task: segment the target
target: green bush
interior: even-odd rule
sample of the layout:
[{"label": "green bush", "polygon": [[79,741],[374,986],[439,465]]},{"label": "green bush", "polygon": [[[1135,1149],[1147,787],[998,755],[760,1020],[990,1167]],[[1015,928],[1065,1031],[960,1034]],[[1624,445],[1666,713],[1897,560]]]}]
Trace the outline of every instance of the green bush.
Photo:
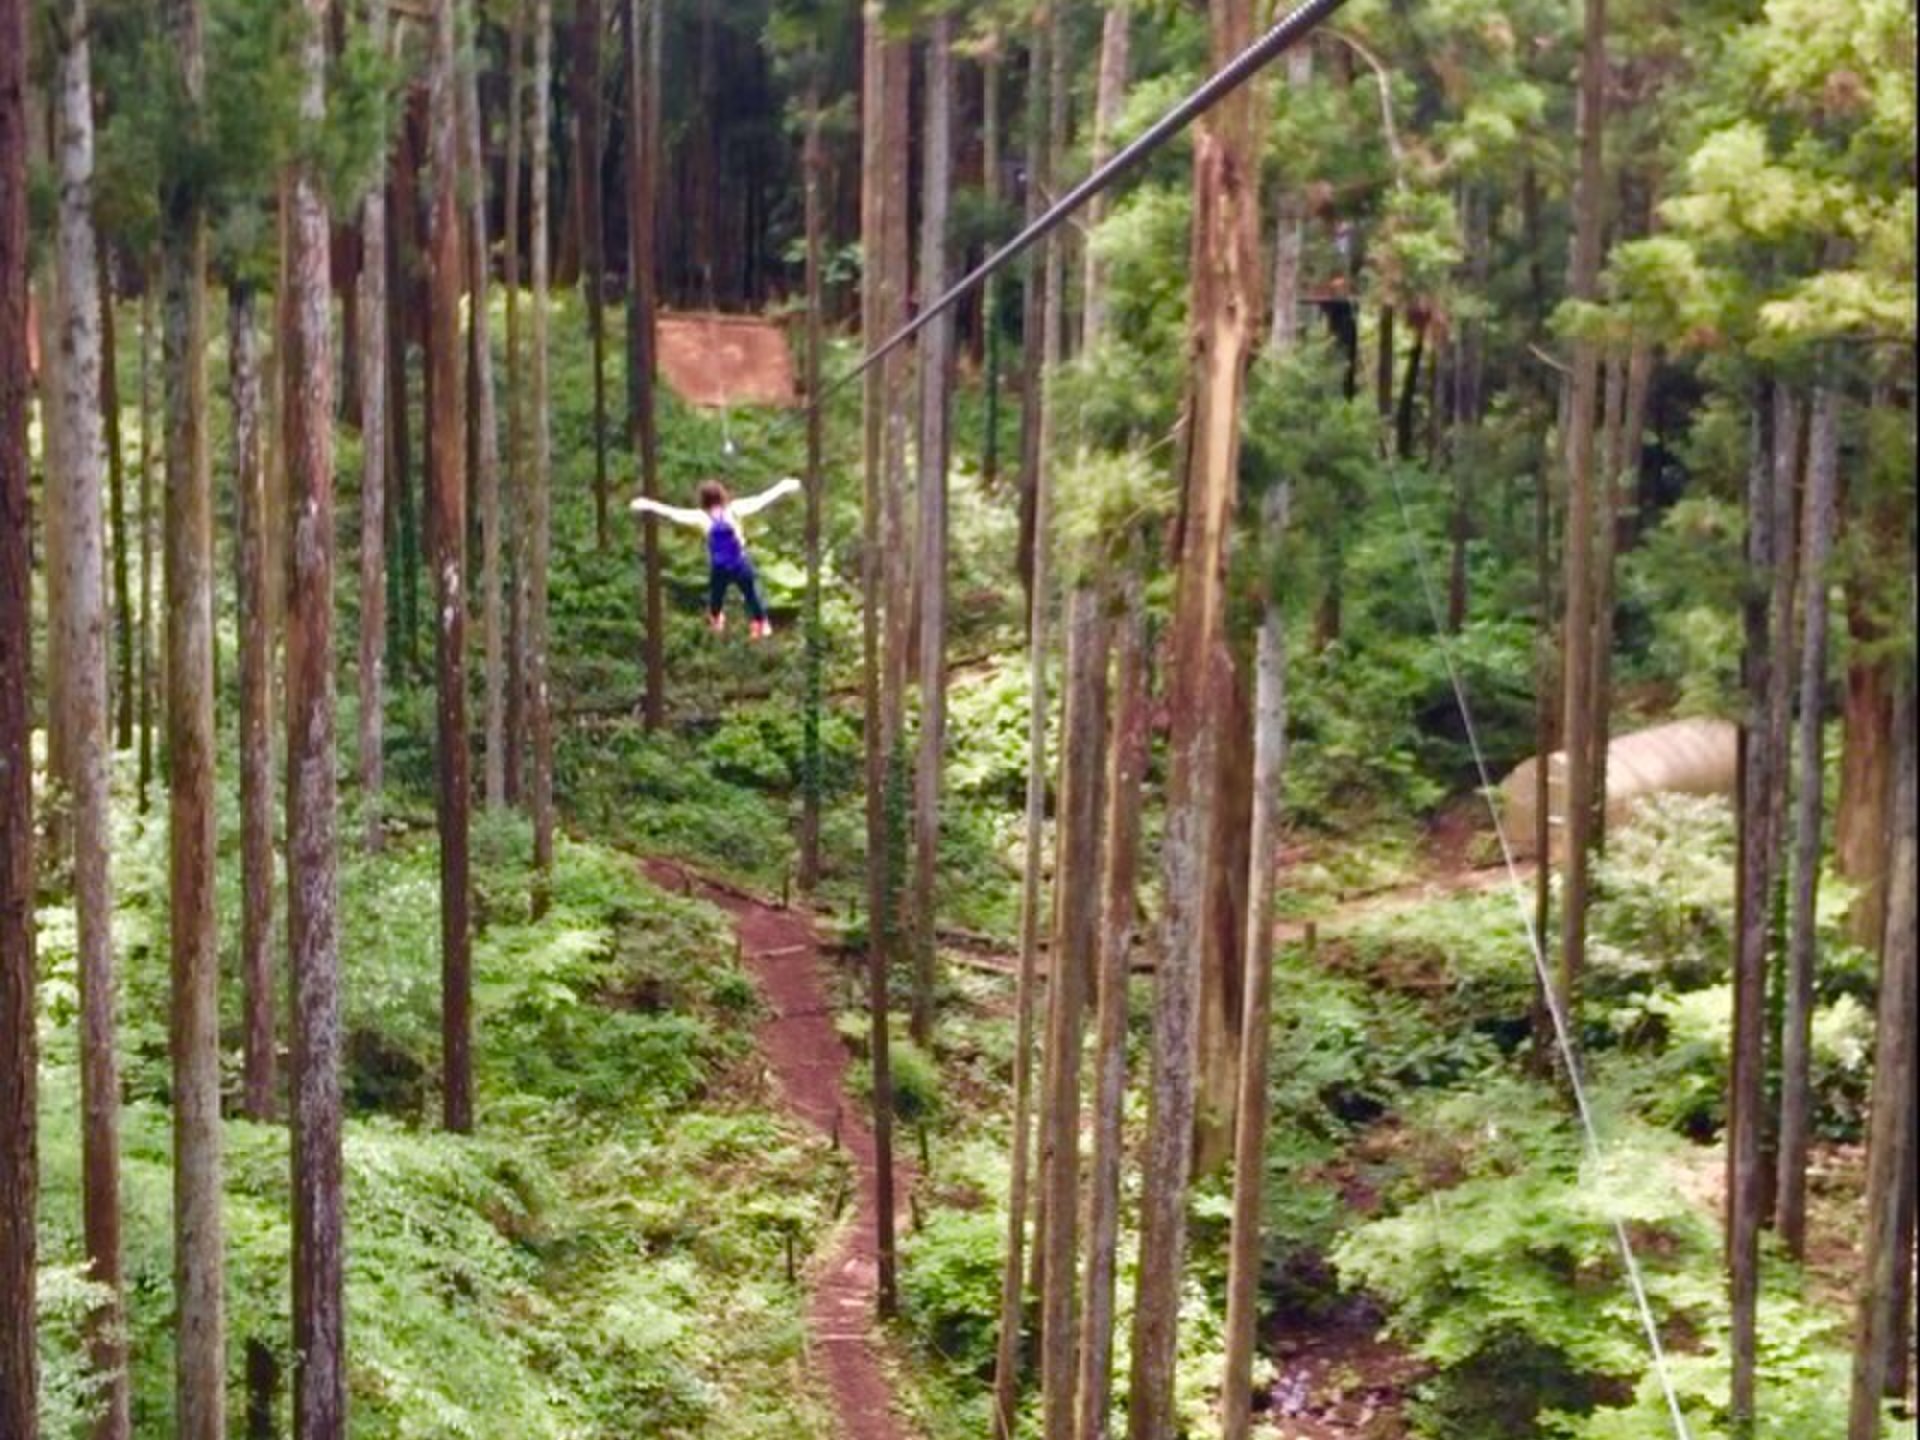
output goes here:
[{"label": "green bush", "polygon": [[903,1317],[951,1370],[983,1379],[991,1375],[996,1343],[1001,1261],[1005,1242],[1005,1217],[995,1208],[975,1210],[939,1210],[901,1243],[900,1289]]},{"label": "green bush", "polygon": [[1648,1364],[1643,1338],[1617,1250],[1613,1225],[1625,1224],[1635,1236],[1654,1307],[1663,1324],[1702,1325],[1714,1293],[1715,1237],[1675,1182],[1673,1146],[1649,1130],[1616,1126],[1605,1164],[1589,1164],[1550,1092],[1502,1079],[1437,1102],[1422,1123],[1440,1156],[1409,1193],[1407,1208],[1359,1226],[1340,1241],[1333,1254],[1343,1279],[1380,1297],[1388,1305],[1392,1330],[1434,1369],[1414,1407],[1423,1433],[1452,1440],[1490,1440],[1533,1432],[1545,1411],[1585,1414],[1618,1398]]}]

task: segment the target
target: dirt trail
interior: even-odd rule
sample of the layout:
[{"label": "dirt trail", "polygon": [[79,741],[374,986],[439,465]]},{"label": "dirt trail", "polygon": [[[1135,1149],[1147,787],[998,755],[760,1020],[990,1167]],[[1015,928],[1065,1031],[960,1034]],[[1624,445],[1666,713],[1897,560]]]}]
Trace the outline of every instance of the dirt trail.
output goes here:
[{"label": "dirt trail", "polygon": [[[840,1420],[834,1440],[912,1440],[913,1431],[899,1416],[874,1323],[877,1270],[875,1231],[877,1171],[873,1136],[860,1107],[845,1090],[846,1052],[834,1027],[834,1009],[822,970],[817,936],[805,912],[768,905],[711,882],[673,861],[647,860],[643,868],[651,880],[669,890],[688,890],[731,915],[745,959],[772,1014],[759,1028],[758,1042],[790,1110],[845,1147],[858,1174],[858,1210],[813,1272],[807,1322],[812,1360]],[[896,1194],[911,1182],[911,1168],[895,1161]]]}]

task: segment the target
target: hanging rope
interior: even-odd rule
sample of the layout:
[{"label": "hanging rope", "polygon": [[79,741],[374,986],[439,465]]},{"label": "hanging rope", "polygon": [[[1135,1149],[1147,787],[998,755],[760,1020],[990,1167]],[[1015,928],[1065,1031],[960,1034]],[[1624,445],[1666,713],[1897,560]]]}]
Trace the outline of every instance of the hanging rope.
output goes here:
[{"label": "hanging rope", "polygon": [[[1508,837],[1467,694],[1411,512],[1398,465],[1388,467],[1409,550],[1472,754],[1482,793],[1487,802],[1512,894],[1528,939],[1532,961],[1551,1019],[1556,1048],[1564,1066],[1589,1162],[1603,1164],[1604,1154],[1566,1017],[1546,959],[1542,938],[1536,928],[1529,896]],[[1644,1280],[1625,1222],[1617,1217],[1610,1223],[1677,1439],[1693,1440],[1677,1393]]]}]

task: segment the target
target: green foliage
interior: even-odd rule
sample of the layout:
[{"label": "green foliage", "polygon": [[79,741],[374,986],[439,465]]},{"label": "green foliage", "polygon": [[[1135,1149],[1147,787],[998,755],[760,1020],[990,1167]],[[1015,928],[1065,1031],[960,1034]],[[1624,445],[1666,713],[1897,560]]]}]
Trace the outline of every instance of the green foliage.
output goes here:
[{"label": "green foliage", "polygon": [[[820,1145],[722,1096],[716,1084],[747,1045],[756,992],[734,964],[725,924],[708,908],[654,891],[627,856],[561,837],[546,916],[527,921],[529,833],[520,819],[485,817],[474,830],[479,1135],[460,1138],[430,1131],[438,1069],[437,858],[429,838],[401,835],[378,858],[342,851],[342,914],[348,1044],[346,1156],[355,1433],[376,1440],[511,1435],[562,1440],[639,1434],[757,1440],[820,1429],[814,1397],[786,1383],[803,1343],[798,1295],[783,1279],[786,1244],[809,1250],[824,1229],[837,1166]],[[162,1017],[166,962],[153,912],[164,893],[164,828],[130,826],[118,867],[130,1104],[122,1110],[125,1238],[136,1433],[167,1433],[171,1425],[170,1212],[171,1154]],[[95,1385],[80,1344],[80,1325],[95,1292],[79,1278],[79,1097],[73,1045],[70,911],[46,911],[47,957],[42,1301],[50,1434],[80,1434]],[[231,1121],[227,1128],[227,1253],[236,1404],[246,1341],[265,1340],[288,1366],[288,1157],[284,1127]],[[703,1319],[724,1304],[731,1323],[718,1334]]]},{"label": "green foliage", "polygon": [[942,1209],[902,1241],[900,1291],[904,1320],[951,1370],[986,1381],[991,1375],[996,1343],[1001,1261],[1006,1239],[1004,1213],[994,1207],[975,1210]]},{"label": "green foliage", "polygon": [[111,1297],[106,1288],[86,1278],[86,1264],[41,1265],[37,1277],[37,1315],[40,1370],[40,1422],[44,1435],[59,1437],[83,1434],[94,1413],[104,1380],[88,1366],[84,1330],[89,1317]]},{"label": "green foliage", "polygon": [[1611,827],[1607,851],[1597,860],[1591,962],[1603,980],[1615,985],[1642,985],[1655,977],[1685,989],[1727,975],[1731,963],[1734,823],[1731,805],[1722,797],[1658,795],[1638,806],[1630,824]]},{"label": "green foliage", "polygon": [[1350,1232],[1334,1250],[1342,1275],[1387,1300],[1393,1331],[1435,1368],[1417,1406],[1423,1433],[1465,1440],[1530,1433],[1544,1409],[1586,1414],[1614,1394],[1619,1378],[1637,1376],[1646,1364],[1644,1340],[1619,1261],[1614,1225],[1625,1224],[1634,1235],[1656,1312],[1664,1322],[1698,1323],[1709,1298],[1714,1249],[1711,1229],[1676,1185],[1674,1149],[1650,1131],[1613,1126],[1605,1163],[1587,1162],[1552,1096],[1518,1081],[1497,1081],[1438,1100],[1413,1142],[1437,1146],[1441,1172],[1424,1177],[1433,1192]]},{"label": "green foliage", "polygon": [[938,1119],[942,1107],[940,1072],[935,1060],[920,1046],[910,1041],[894,1041],[889,1051],[894,1113],[904,1125],[923,1129]]}]

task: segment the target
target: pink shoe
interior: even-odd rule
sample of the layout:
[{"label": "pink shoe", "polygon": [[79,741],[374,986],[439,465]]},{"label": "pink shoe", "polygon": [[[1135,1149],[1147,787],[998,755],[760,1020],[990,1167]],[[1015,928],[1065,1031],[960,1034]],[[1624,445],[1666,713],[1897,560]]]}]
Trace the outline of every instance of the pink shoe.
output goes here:
[{"label": "pink shoe", "polygon": [[724,612],[709,614],[709,627],[712,632],[718,634],[724,632],[726,628],[726,616]]},{"label": "pink shoe", "polygon": [[750,621],[749,635],[751,639],[758,640],[770,637],[772,633],[770,621],[762,619]]}]

